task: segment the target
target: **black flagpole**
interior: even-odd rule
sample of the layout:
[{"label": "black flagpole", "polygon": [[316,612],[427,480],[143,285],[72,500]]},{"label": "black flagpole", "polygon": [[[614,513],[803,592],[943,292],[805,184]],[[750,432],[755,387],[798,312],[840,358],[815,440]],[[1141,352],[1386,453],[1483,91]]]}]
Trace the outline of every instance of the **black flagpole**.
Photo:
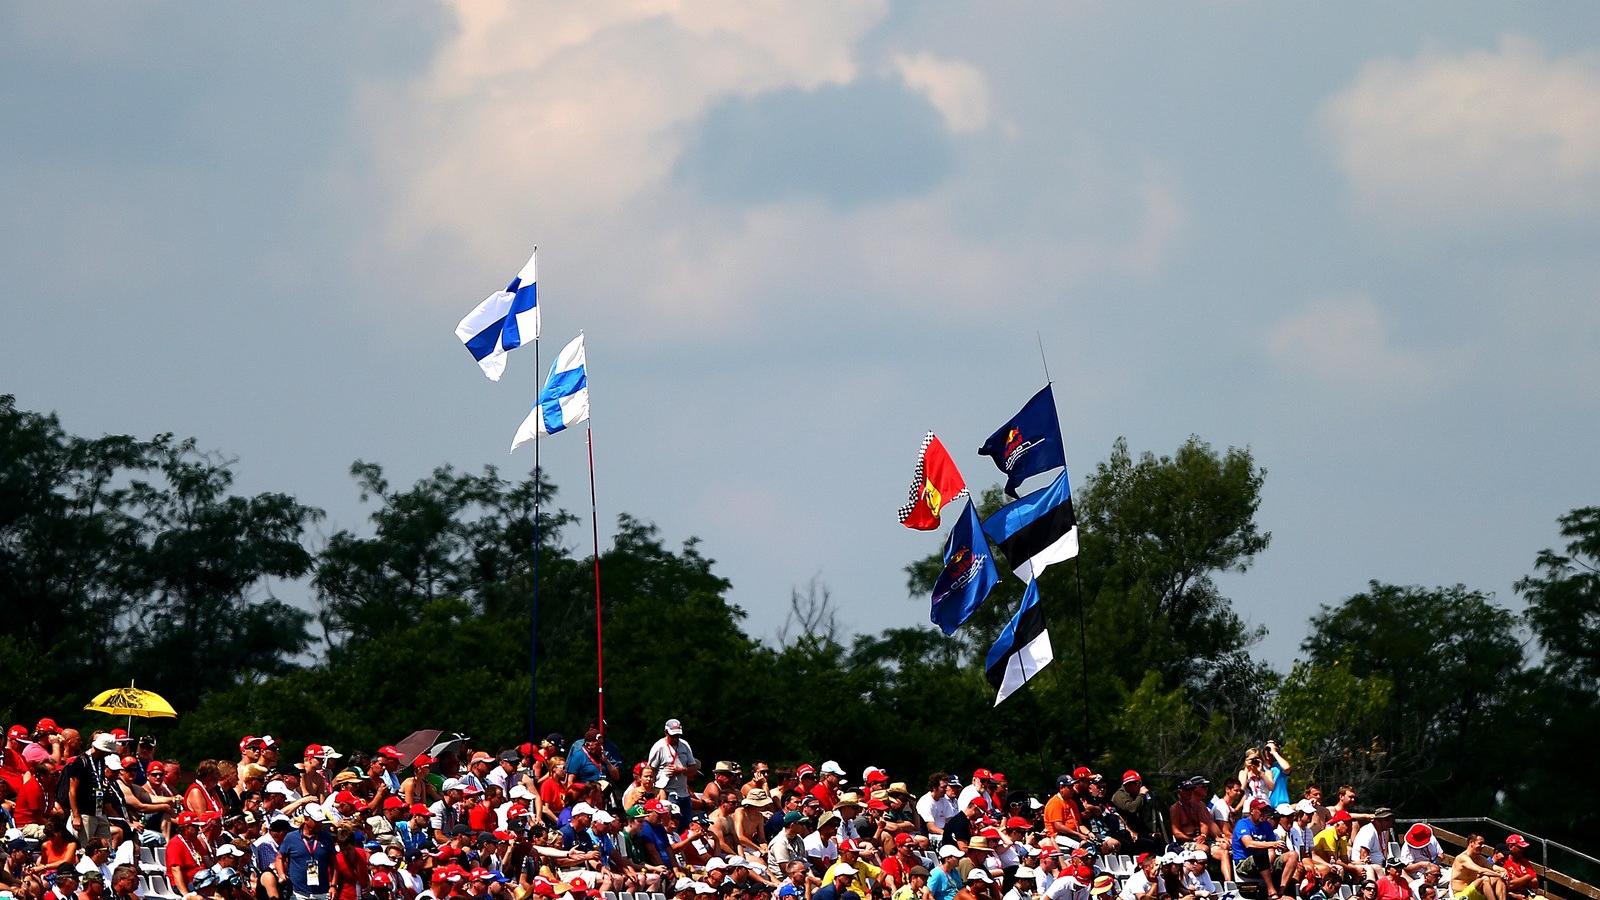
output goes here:
[{"label": "black flagpole", "polygon": [[[1092,750],[1093,745],[1090,712],[1089,681],[1087,675],[1086,618],[1085,614],[1086,596],[1082,581],[1082,527],[1075,524],[1079,531],[1079,549],[1074,560],[1075,579],[1078,604],[1078,618],[1080,642],[1080,666],[1085,750]],[[1042,342],[1042,335],[1036,330],[1036,337],[1048,386],[1053,385],[1049,374],[1047,361]],[[1064,435],[1063,438],[1063,460],[1066,458]],[[1057,409],[1058,427],[1059,429],[1059,413]]]}]

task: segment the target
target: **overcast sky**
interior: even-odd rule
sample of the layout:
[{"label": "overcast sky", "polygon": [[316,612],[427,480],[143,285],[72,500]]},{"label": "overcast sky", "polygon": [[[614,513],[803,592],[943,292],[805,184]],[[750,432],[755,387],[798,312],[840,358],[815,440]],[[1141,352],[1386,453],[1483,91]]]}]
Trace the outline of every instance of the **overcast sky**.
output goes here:
[{"label": "overcast sky", "polygon": [[[854,631],[927,621],[926,600],[907,597],[902,566],[940,543],[895,524],[922,431],[935,429],[975,485],[998,480],[974,448],[1042,384],[1035,331],[1048,350],[1073,471],[1087,474],[1120,434],[1137,450],[1173,451],[1191,432],[1219,447],[1248,446],[1268,472],[1260,521],[1274,539],[1251,573],[1224,582],[1243,616],[1271,630],[1260,652],[1279,667],[1293,659],[1309,613],[1376,580],[1482,587],[1506,601],[1565,511],[1600,499],[1600,5],[1562,3],[772,3],[750,0],[461,3],[0,3],[0,388],[80,433],[175,431],[236,457],[241,490],[286,490],[330,513],[321,531],[365,525],[347,470],[354,458],[378,461],[402,484],[439,465],[531,467],[531,453],[505,454],[539,380],[530,349],[512,354],[504,381],[490,384],[451,335],[456,319],[514,274],[537,243],[547,360],[579,329],[587,330],[602,527],[624,510],[657,523],[671,542],[698,534],[761,636],[780,625],[790,588],[820,574]],[[586,513],[583,436],[553,438],[543,452],[567,506]]]}]

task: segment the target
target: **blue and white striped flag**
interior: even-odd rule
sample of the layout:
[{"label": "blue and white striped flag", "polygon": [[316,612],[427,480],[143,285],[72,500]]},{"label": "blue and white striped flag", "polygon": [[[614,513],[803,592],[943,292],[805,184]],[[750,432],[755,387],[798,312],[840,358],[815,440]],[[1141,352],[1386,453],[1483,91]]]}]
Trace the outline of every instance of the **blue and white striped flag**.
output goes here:
[{"label": "blue and white striped flag", "polygon": [[505,290],[493,293],[461,320],[455,332],[491,381],[498,381],[505,370],[505,353],[539,337],[540,323],[536,285],[535,251]]},{"label": "blue and white striped flag", "polygon": [[531,412],[518,428],[511,447],[512,451],[543,434],[554,434],[589,418],[589,395],[587,382],[584,337],[581,331],[579,336],[566,346],[552,365],[546,382]]}]

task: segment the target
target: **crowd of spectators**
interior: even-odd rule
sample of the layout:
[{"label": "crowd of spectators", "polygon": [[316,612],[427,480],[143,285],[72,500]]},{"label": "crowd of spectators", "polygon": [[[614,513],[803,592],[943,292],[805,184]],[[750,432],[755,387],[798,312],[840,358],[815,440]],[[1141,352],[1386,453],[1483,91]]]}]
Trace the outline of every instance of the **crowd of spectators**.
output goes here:
[{"label": "crowd of spectators", "polygon": [[159,756],[154,737],[132,739],[121,729],[82,734],[43,719],[8,729],[0,771],[0,799],[7,853],[0,871],[0,900],[131,900],[141,896],[203,900],[438,900],[458,897],[591,899],[610,892],[726,900],[1142,900],[1207,900],[1239,889],[1272,900],[1289,896],[1317,900],[1538,900],[1541,883],[1517,834],[1498,852],[1474,834],[1465,851],[1449,859],[1426,823],[1396,832],[1394,810],[1359,810],[1355,789],[1340,785],[1329,803],[1317,784],[1290,791],[1291,764],[1274,742],[1249,749],[1218,785],[1203,774],[1185,778],[1162,800],[1134,769],[1109,778],[1082,765],[1059,777],[1048,794],[1012,784],[1003,772],[934,773],[912,790],[902,773],[869,765],[857,780],[834,760],[777,769],[765,761],[703,763],[674,718],[642,758],[628,766],[617,746],[593,726],[569,747],[560,735],[496,751],[461,738],[434,757],[389,746],[351,754],[315,742],[290,755],[271,735],[242,737],[237,760],[199,760],[191,770]]}]

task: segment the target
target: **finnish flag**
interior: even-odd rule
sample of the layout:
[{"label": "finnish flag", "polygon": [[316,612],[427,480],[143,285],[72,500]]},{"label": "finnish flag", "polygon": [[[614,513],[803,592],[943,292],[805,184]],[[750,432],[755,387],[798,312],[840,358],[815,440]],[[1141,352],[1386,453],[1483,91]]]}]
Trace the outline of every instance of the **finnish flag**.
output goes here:
[{"label": "finnish flag", "polygon": [[584,337],[581,331],[579,336],[566,346],[552,365],[546,382],[531,412],[518,428],[511,447],[512,451],[543,434],[554,434],[589,418],[589,395],[587,383]]},{"label": "finnish flag", "polygon": [[490,380],[498,381],[505,370],[505,353],[539,337],[540,321],[536,289],[535,251],[505,290],[494,292],[459,322],[455,332]]}]

